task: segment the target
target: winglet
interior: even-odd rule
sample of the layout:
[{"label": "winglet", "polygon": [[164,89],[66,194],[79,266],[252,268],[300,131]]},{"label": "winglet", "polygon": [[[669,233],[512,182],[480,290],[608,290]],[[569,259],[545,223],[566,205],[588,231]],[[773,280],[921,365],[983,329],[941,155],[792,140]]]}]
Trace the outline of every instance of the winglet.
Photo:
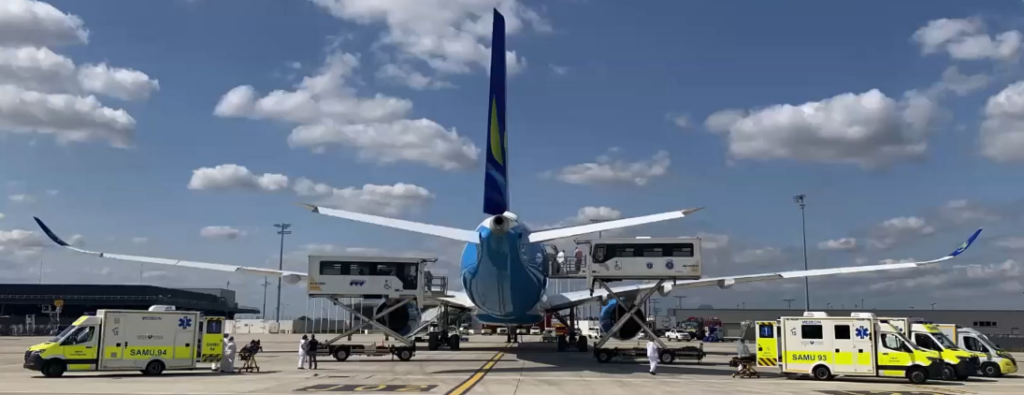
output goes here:
[{"label": "winglet", "polygon": [[958,256],[968,249],[975,241],[983,230],[983,228],[979,228],[958,248],[948,255],[951,257],[955,257]]},{"label": "winglet", "polygon": [[41,220],[37,217],[33,217],[33,218],[47,236],[55,243],[64,247],[69,247],[70,245],[59,237]]},{"label": "winglet", "polygon": [[685,209],[681,211],[684,216],[704,209],[706,207],[698,207],[696,208]]},{"label": "winglet", "polygon": [[315,213],[319,213],[319,207],[314,205],[303,203],[294,203],[300,206],[304,207]]}]

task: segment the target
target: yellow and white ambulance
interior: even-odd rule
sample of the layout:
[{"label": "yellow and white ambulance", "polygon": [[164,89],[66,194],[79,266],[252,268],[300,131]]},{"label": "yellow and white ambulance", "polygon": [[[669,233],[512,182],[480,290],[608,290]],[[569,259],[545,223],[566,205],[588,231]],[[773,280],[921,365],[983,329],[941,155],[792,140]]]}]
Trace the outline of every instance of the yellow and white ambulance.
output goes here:
[{"label": "yellow and white ambulance", "polygon": [[[962,381],[973,375],[978,375],[981,354],[968,351],[961,348],[934,324],[913,323],[907,318],[898,318],[880,317],[879,320],[890,324],[903,334],[916,345],[923,348],[939,352],[943,359],[944,365],[941,375],[938,379],[950,381],[955,380]],[[910,331],[906,332],[909,326]]]},{"label": "yellow and white ambulance", "polygon": [[940,376],[943,363],[939,353],[916,346],[891,325],[881,322],[871,313],[854,313],[849,317],[831,317],[823,312],[806,312],[803,317],[782,317],[777,321],[757,321],[758,367],[777,366],[783,374],[789,377],[808,375],[820,380],[830,380],[837,376],[868,377],[903,377],[917,385]]},{"label": "yellow and white ambulance", "polygon": [[222,359],[224,317],[204,317],[197,311],[175,311],[156,305],[149,310],[98,310],[95,316],[87,315],[81,317],[55,337],[45,342],[30,347],[25,354],[23,368],[41,372],[45,377],[59,377],[68,371],[117,371],[136,370],[148,375],[159,375],[165,370],[177,370],[196,369],[201,362],[216,362]]},{"label": "yellow and white ambulance", "polygon": [[953,324],[935,324],[935,326],[951,339],[960,347],[972,352],[979,354],[980,362],[979,373],[988,377],[999,377],[1005,374],[1012,374],[1017,372],[1019,367],[1014,357],[1008,352],[1002,349],[984,334],[972,328],[957,326]]}]

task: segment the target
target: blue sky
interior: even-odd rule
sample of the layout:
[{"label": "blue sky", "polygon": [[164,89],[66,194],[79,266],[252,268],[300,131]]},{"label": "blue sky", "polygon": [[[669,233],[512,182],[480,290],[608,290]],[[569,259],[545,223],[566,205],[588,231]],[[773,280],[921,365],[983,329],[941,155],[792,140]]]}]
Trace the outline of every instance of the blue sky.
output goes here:
[{"label": "blue sky", "polygon": [[[799,211],[790,197],[806,192],[811,267],[875,263],[882,259],[933,258],[952,251],[976,226],[988,226],[983,243],[956,264],[978,266],[881,277],[816,280],[825,289],[854,288],[858,291],[820,296],[837,304],[865,292],[911,304],[937,300],[951,308],[977,306],[935,288],[955,288],[973,296],[998,294],[991,308],[1017,308],[1022,296],[1019,185],[1024,140],[1015,134],[1024,115],[1024,87],[1018,87],[1023,5],[1018,2],[930,2],[928,6],[883,3],[735,2],[731,3],[654,1],[641,8],[610,1],[481,0],[398,4],[350,0],[100,2],[11,0],[33,12],[0,9],[0,49],[0,86],[17,87],[0,92],[0,229],[0,262],[9,281],[36,282],[41,258],[46,282],[138,282],[138,265],[90,259],[49,248],[34,231],[33,215],[90,249],[249,265],[276,264],[278,241],[271,224],[284,221],[294,225],[286,246],[292,268],[301,269],[304,252],[432,254],[454,267],[458,244],[309,214],[290,203],[315,202],[468,229],[481,221],[482,157],[474,152],[485,144],[487,72],[489,9],[497,4],[509,20],[508,46],[520,70],[509,79],[509,141],[512,208],[528,223],[543,227],[707,205],[691,218],[622,233],[682,236],[702,233],[720,244],[708,250],[708,274],[746,273],[801,268]],[[230,280],[247,304],[259,304],[259,279],[149,267],[146,282],[171,286],[219,286]],[[802,283],[780,282],[727,291],[697,290],[688,303],[732,304],[802,296]],[[74,112],[68,106],[33,109],[26,92],[83,100],[91,95],[110,111]],[[818,243],[850,237],[838,250]],[[291,100],[260,100],[279,89]],[[293,306],[301,303],[301,290],[290,290]]]}]

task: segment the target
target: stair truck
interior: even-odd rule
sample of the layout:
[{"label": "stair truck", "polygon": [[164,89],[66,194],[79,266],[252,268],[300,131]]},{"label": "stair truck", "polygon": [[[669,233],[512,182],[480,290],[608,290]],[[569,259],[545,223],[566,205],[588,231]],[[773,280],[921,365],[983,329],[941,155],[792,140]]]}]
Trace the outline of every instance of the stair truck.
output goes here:
[{"label": "stair truck", "polygon": [[206,317],[195,311],[175,311],[164,306],[154,306],[147,310],[98,310],[95,315],[83,315],[62,332],[45,342],[31,346],[25,353],[23,368],[40,372],[46,377],[59,377],[68,371],[122,371],[135,370],[147,375],[158,375],[167,370],[184,370],[200,368],[200,364],[220,361],[222,356],[224,317]]},{"label": "stair truck", "polygon": [[[980,364],[979,354],[962,349],[936,326],[931,324],[913,323],[907,318],[891,318],[885,317],[878,320],[889,323],[903,334],[917,346],[939,352],[943,359],[944,365],[941,375],[938,379],[949,381],[955,380],[960,381],[967,380],[969,376],[978,375]],[[909,333],[905,330],[910,327]]]},{"label": "stair truck", "polygon": [[782,374],[790,378],[808,374],[817,380],[830,380],[837,376],[864,377],[902,377],[915,384],[925,383],[930,379],[940,377],[943,364],[939,353],[916,346],[891,325],[882,322],[871,313],[853,313],[848,317],[832,317],[823,312],[805,312],[803,317],[782,317],[777,321],[757,321],[757,363],[759,367],[778,367]]},{"label": "stair truck", "polygon": [[952,324],[935,324],[935,326],[951,339],[955,341],[958,346],[975,353],[979,354],[980,362],[980,374],[989,377],[999,377],[1005,374],[1012,374],[1018,372],[1018,365],[1014,357],[1008,352],[1002,349],[984,334],[972,328],[959,326]]}]

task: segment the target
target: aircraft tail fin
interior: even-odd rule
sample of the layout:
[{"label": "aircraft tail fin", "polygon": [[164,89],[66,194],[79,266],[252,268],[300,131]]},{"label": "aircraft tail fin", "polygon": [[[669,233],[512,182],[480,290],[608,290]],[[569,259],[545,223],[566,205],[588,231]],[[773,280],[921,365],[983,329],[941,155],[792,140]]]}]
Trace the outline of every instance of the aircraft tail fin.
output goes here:
[{"label": "aircraft tail fin", "polygon": [[494,13],[491,54],[490,84],[488,102],[488,133],[486,150],[483,212],[490,215],[500,215],[509,210],[509,193],[507,177],[508,161],[506,111],[506,78],[505,19],[495,8]]}]

